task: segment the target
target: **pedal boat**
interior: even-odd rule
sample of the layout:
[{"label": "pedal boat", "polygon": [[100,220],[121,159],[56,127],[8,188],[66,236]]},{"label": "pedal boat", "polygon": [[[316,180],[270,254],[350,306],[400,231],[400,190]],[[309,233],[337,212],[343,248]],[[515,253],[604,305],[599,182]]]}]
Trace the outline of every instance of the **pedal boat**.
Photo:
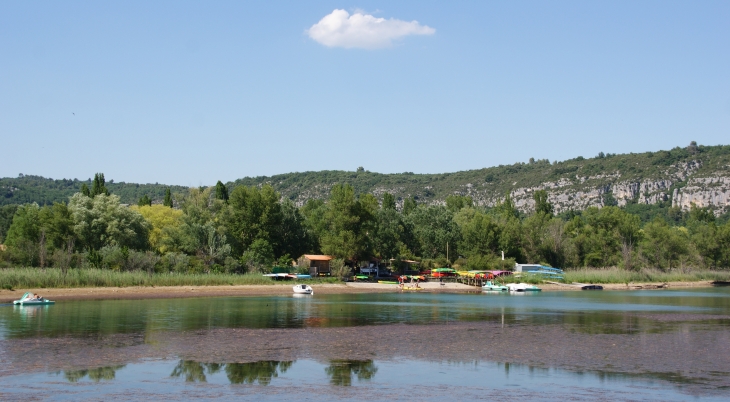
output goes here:
[{"label": "pedal boat", "polygon": [[33,293],[27,292],[18,300],[13,301],[13,305],[47,305],[54,304],[55,301],[48,300],[44,298],[37,299],[33,298]]},{"label": "pedal boat", "polygon": [[303,284],[301,285],[297,285],[293,286],[293,292],[296,294],[314,295],[314,290],[308,285]]},{"label": "pedal boat", "polygon": [[519,283],[515,284],[513,283],[507,285],[509,291],[512,292],[526,292],[541,291],[541,289],[537,286],[524,283]]},{"label": "pedal boat", "polygon": [[486,281],[486,283],[482,286],[482,290],[485,291],[507,291],[509,290],[507,286],[501,285],[496,284],[491,281]]}]

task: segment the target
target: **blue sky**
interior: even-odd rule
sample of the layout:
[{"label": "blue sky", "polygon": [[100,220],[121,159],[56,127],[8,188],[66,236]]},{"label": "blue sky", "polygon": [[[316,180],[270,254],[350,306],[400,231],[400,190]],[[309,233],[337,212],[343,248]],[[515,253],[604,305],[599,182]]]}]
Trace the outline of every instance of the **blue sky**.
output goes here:
[{"label": "blue sky", "polygon": [[[21,173],[57,178],[88,178],[98,171],[117,181],[199,186],[243,177],[316,170],[354,170],[359,166],[374,172],[442,173],[538,159],[560,160],[602,152],[622,153],[666,149],[695,141],[705,145],[730,144],[730,2],[613,1],[609,2],[564,1],[512,2],[460,1],[329,1],[249,2],[201,1],[33,2],[0,2],[0,177],[14,177]],[[356,31],[350,36],[311,36],[310,29],[335,10],[346,10],[346,18],[385,19],[364,43]]]}]

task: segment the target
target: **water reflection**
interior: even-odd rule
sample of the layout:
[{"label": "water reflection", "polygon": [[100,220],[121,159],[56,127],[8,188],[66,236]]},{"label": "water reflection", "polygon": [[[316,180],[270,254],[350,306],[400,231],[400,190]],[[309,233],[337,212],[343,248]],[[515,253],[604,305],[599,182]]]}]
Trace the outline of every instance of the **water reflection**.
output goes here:
[{"label": "water reflection", "polygon": [[351,386],[352,384],[353,375],[357,377],[358,381],[368,381],[372,379],[378,370],[373,361],[374,360],[330,360],[329,366],[324,369],[330,380],[330,384],[338,386]]},{"label": "water reflection", "polygon": [[102,380],[114,380],[116,376],[116,371],[127,366],[125,365],[119,365],[115,366],[110,366],[79,370],[68,370],[64,371],[64,377],[68,382],[75,383],[88,376],[88,378],[94,382],[98,382]]},{"label": "water reflection", "polygon": [[228,379],[231,384],[250,384],[269,385],[272,379],[286,372],[292,365],[294,361],[261,361],[245,363],[203,363],[192,360],[180,360],[175,367],[170,375],[172,377],[184,377],[186,382],[198,382],[203,383],[207,382],[207,375],[213,375],[223,370],[226,374]]},{"label": "water reflection", "polygon": [[293,365],[292,361],[260,361],[249,363],[232,363],[226,364],[225,370],[228,378],[231,384],[253,384],[257,383],[261,385],[270,385],[272,378],[278,377],[280,373],[284,373]]},{"label": "water reflection", "polygon": [[730,314],[730,292],[725,288],[692,291],[572,292],[546,292],[528,297],[512,297],[508,295],[458,294],[381,294],[325,295],[304,299],[288,297],[259,297],[138,300],[66,301],[51,306],[18,306],[14,308],[0,308],[0,338],[50,337],[150,333],[157,331],[183,331],[219,328],[285,328],[336,327],[403,323],[422,324],[455,321],[490,321],[508,326],[515,324],[568,324],[580,331],[592,333],[628,333],[658,331],[674,328],[674,324],[664,327],[639,316],[645,313]]},{"label": "water reflection", "polygon": [[180,360],[170,375],[172,377],[184,377],[186,382],[207,382],[206,372],[207,370],[207,374],[216,374],[220,369],[221,364],[213,363],[202,363],[191,360]]}]

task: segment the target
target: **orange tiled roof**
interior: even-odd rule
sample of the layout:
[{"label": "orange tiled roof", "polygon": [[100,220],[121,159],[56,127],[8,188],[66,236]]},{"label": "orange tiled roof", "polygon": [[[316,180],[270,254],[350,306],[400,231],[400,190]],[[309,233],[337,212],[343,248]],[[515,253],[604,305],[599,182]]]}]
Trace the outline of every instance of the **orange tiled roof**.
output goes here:
[{"label": "orange tiled roof", "polygon": [[333,259],[334,257],[326,255],[308,255],[306,254],[303,256],[311,261],[328,261]]}]

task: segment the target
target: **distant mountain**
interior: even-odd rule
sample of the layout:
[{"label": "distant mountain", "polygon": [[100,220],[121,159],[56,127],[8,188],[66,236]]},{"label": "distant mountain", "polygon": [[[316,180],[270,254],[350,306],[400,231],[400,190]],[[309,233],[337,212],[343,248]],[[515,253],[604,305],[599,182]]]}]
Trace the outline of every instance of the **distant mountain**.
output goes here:
[{"label": "distant mountain", "polygon": [[[730,211],[730,146],[703,146],[692,143],[690,146],[663,151],[632,154],[601,154],[592,158],[579,157],[559,162],[540,160],[468,171],[438,174],[415,174],[408,172],[397,174],[380,174],[361,169],[357,171],[330,171],[291,173],[267,177],[243,178],[226,184],[231,189],[237,185],[258,186],[269,183],[284,197],[302,206],[308,199],[327,199],[332,186],[337,183],[349,183],[360,193],[372,193],[379,198],[385,191],[395,195],[400,204],[406,197],[414,197],[419,203],[443,204],[446,197],[453,194],[471,196],[477,205],[493,206],[509,192],[519,209],[524,212],[534,209],[533,192],[545,189],[557,213],[573,210],[582,210],[590,206],[617,205],[639,212],[650,207],[668,208],[674,206],[687,210],[692,203],[702,207],[711,207],[717,215]],[[51,180],[40,176],[21,176],[17,178],[0,178],[0,204],[19,204],[31,202],[42,204],[64,201],[81,187],[82,180]],[[145,193],[157,202],[161,202],[166,188],[170,187],[173,193],[185,191],[185,187],[150,184],[116,183],[110,181],[106,184],[111,193],[119,195],[124,203],[135,203]]]}]

